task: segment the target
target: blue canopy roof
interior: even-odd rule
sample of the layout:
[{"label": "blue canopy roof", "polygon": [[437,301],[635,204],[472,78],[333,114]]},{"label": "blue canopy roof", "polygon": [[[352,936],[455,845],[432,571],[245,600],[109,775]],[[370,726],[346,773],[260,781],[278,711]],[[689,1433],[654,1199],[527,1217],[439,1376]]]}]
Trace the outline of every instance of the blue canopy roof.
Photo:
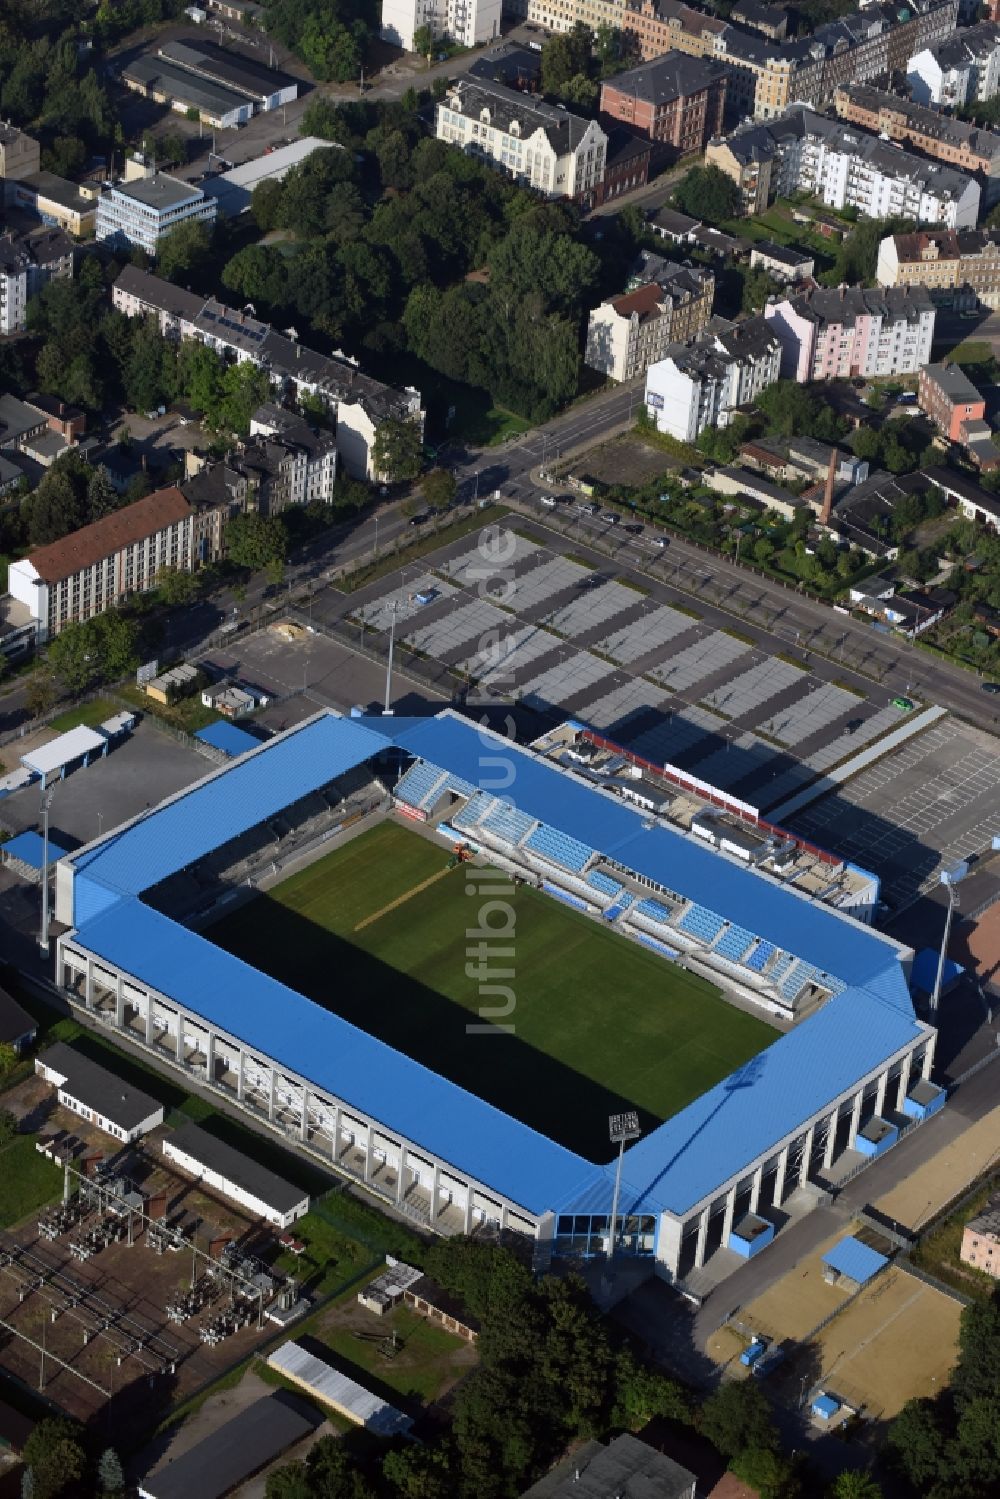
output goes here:
[{"label": "blue canopy roof", "polygon": [[[938,949],[924,948],[917,953],[912,966],[911,975],[911,988],[915,993],[932,994],[936,982],[940,953]],[[947,990],[964,972],[963,966],[946,956],[942,974],[942,988]]]},{"label": "blue canopy roof", "polygon": [[863,1243],[853,1236],[846,1236],[830,1249],[822,1258],[822,1262],[858,1284],[864,1285],[888,1264],[888,1258]]},{"label": "blue canopy roof", "polygon": [[[43,865],[44,842],[42,836],[36,832],[28,830],[17,835],[0,845],[4,859],[15,859],[36,870],[41,870]],[[49,862],[53,863],[69,851],[49,833]]]},{"label": "blue canopy roof", "polygon": [[220,750],[233,759],[252,750],[261,748],[262,740],[235,724],[224,720],[220,720],[197,731],[194,737],[207,744]]}]

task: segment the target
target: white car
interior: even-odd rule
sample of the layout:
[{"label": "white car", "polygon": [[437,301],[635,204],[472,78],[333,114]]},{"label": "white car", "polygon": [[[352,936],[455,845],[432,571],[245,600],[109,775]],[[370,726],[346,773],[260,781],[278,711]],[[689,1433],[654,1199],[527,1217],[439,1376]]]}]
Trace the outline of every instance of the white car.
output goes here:
[{"label": "white car", "polygon": [[541,505],[548,508],[555,508],[557,502],[553,495],[546,495],[541,498]]}]

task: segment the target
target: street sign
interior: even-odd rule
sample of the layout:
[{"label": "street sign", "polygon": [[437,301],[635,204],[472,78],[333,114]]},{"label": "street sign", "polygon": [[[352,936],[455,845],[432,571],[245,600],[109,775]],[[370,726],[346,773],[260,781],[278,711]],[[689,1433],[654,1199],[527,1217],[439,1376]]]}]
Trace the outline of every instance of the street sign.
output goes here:
[{"label": "street sign", "polygon": [[621,1143],[628,1140],[639,1138],[641,1133],[638,1114],[635,1110],[609,1116],[609,1134],[611,1143]]},{"label": "street sign", "polygon": [[142,665],[137,669],[136,676],[137,685],[140,686],[157,676],[159,667],[158,659],[155,659]]}]

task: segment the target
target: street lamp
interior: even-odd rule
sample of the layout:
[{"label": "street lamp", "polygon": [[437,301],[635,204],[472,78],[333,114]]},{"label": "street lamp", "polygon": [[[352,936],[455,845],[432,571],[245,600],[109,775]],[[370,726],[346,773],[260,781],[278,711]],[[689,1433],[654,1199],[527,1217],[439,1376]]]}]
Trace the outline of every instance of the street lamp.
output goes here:
[{"label": "street lamp", "polygon": [[627,1111],[609,1117],[609,1135],[611,1143],[619,1145],[608,1245],[608,1263],[612,1264],[615,1250],[616,1232],[623,1156],[625,1143],[639,1138],[641,1133],[637,1111]]},{"label": "street lamp", "polygon": [[946,955],[954,912],[959,904],[959,896],[958,887],[962,879],[968,874],[969,866],[967,861],[960,861],[953,866],[940,872],[938,881],[947,889],[948,905],[934,988],[930,1002],[929,1011],[931,1018],[936,1018],[938,1010]]},{"label": "street lamp", "polygon": [[47,958],[49,953],[49,812],[55,787],[43,789],[41,800],[41,811],[43,828],[42,875],[42,904],[39,943],[40,953]]}]

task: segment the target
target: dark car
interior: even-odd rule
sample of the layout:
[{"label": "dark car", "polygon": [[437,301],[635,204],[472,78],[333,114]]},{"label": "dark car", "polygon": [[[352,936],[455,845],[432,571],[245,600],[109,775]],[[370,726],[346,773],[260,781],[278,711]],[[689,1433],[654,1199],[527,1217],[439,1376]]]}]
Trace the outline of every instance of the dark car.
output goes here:
[{"label": "dark car", "polygon": [[410,527],[416,527],[425,524],[429,518],[429,512],[422,512],[410,518],[409,523]]},{"label": "dark car", "polygon": [[980,685],[982,691],[993,695],[1000,694],[1000,683],[983,681]]}]

